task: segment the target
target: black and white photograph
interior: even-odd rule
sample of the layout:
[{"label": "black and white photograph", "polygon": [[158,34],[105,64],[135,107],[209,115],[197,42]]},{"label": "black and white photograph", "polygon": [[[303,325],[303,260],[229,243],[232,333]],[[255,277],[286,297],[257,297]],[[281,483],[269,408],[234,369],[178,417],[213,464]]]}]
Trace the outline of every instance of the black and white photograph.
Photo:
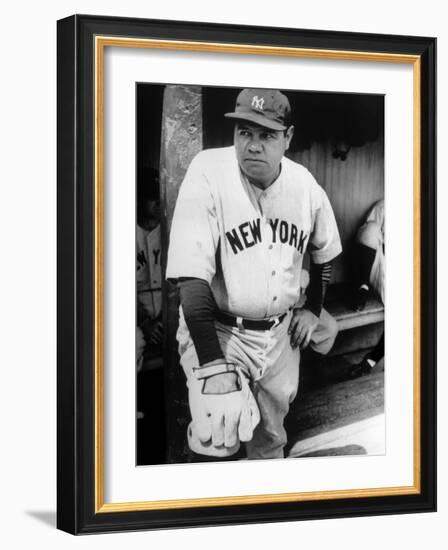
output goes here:
[{"label": "black and white photograph", "polygon": [[384,455],[386,451],[384,371],[389,367],[384,349],[385,289],[384,95],[255,88],[238,88],[137,82],[136,91],[136,465],[144,465],[265,459]]},{"label": "black and white photograph", "polygon": [[83,15],[73,15],[58,21],[58,242],[57,527],[72,534],[329,519],[432,511],[436,510],[435,246],[435,37],[294,28]]}]

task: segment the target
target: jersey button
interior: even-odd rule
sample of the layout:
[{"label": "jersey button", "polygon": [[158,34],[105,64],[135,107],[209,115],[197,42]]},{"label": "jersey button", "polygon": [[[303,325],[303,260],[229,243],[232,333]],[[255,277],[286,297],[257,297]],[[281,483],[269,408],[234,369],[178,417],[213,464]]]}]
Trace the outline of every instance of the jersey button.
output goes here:
[{"label": "jersey button", "polygon": [[273,298],[273,301],[276,301],[277,299],[277,298],[275,295]]},{"label": "jersey button", "polygon": [[270,251],[273,247],[273,246],[271,243],[268,248],[269,248]]},{"label": "jersey button", "polygon": [[274,269],[271,274],[273,277],[276,273],[276,272]]}]

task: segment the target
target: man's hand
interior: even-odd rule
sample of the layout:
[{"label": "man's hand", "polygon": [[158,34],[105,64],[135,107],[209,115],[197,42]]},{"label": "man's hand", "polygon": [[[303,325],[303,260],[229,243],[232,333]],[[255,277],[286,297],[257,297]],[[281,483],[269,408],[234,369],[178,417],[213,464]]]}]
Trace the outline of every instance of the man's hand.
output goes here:
[{"label": "man's hand", "polygon": [[162,343],[163,339],[163,325],[161,321],[157,321],[152,327],[151,334],[149,341],[150,345],[158,345]]},{"label": "man's hand", "polygon": [[162,343],[163,337],[163,325],[161,321],[157,319],[150,319],[148,316],[139,326],[143,332],[146,342],[150,345],[157,345]]},{"label": "man's hand", "polygon": [[140,371],[143,363],[143,356],[146,345],[145,339],[142,331],[137,325],[136,330],[136,357],[137,371]]},{"label": "man's hand", "polygon": [[291,345],[294,350],[298,345],[302,349],[306,348],[310,343],[311,337],[319,322],[319,318],[310,311],[304,308],[302,309],[295,309],[288,329],[288,333],[291,338]]}]

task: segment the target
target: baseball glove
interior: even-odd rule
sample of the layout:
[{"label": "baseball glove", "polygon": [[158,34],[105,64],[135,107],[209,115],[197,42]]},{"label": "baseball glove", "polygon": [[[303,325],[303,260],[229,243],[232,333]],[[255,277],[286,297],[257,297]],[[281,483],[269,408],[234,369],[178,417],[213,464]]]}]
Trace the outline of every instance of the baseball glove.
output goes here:
[{"label": "baseball glove", "polygon": [[[226,363],[208,368],[196,369],[196,373],[189,381],[189,403],[192,421],[188,429],[188,442],[191,450],[200,454],[219,457],[230,456],[237,452],[241,442],[250,441],[253,435],[253,431],[260,421],[260,413],[254,397],[250,390],[247,378],[239,366]],[[203,392],[204,381],[210,376],[214,376],[222,372],[235,372],[238,377],[238,390],[223,394],[208,394]]]}]

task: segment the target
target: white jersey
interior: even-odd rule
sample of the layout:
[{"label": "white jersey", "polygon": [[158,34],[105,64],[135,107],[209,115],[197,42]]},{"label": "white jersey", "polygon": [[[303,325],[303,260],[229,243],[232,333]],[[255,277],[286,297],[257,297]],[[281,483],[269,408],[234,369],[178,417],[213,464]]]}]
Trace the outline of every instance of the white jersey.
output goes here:
[{"label": "white jersey", "polygon": [[383,239],[384,239],[385,229],[384,203],[384,199],[380,199],[382,200],[377,201],[369,211],[366,218],[366,222],[375,221],[380,228]]},{"label": "white jersey", "polygon": [[160,224],[151,231],[146,231],[137,224],[136,235],[136,269],[137,291],[138,298],[144,307],[150,318],[154,319],[160,314],[162,305],[161,280],[161,253]]},{"label": "white jersey", "polygon": [[385,302],[385,286],[384,282],[385,264],[384,243],[385,245],[385,225],[384,204],[384,200],[380,200],[373,205],[366,218],[366,222],[375,222],[378,226],[378,243],[377,250],[370,275],[370,282],[372,286],[379,295],[383,303]]},{"label": "white jersey", "polygon": [[304,253],[307,249],[315,263],[324,263],[336,257],[342,250],[335,218],[326,194],[306,168],[286,158],[282,159],[280,176],[264,191],[252,186],[241,173],[236,156],[234,146],[202,151],[192,161],[180,189],[172,224],[166,278],[197,277],[209,282],[219,308],[236,316],[255,319],[262,319],[282,314],[298,302],[300,295],[300,278]]}]

